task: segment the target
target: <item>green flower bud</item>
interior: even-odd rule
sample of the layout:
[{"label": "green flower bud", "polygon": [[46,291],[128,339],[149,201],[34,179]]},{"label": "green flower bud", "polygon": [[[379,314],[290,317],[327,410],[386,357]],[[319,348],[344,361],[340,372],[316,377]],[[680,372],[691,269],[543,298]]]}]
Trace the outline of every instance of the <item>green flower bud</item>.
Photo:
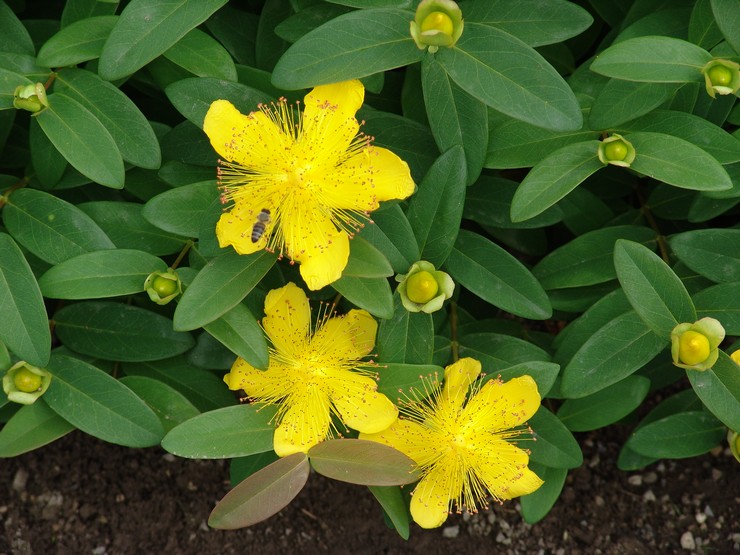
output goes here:
[{"label": "green flower bud", "polygon": [[676,326],[671,333],[671,351],[674,365],[682,368],[703,371],[711,368],[717,360],[719,355],[718,347],[725,336],[725,331],[720,322],[713,318],[706,317],[692,324],[683,323]]},{"label": "green flower bud", "polygon": [[727,60],[717,59],[709,62],[701,69],[704,76],[707,93],[714,99],[716,94],[723,95],[736,94],[740,88],[740,64]]},{"label": "green flower bud", "polygon": [[728,429],[727,439],[732,453],[738,462],[740,462],[740,436],[738,433]]},{"label": "green flower bud", "polygon": [[16,109],[30,111],[28,112],[37,113],[49,107],[48,101],[45,88],[42,83],[35,83],[37,84],[21,85],[14,90],[14,98],[13,105]]},{"label": "green flower bud", "polygon": [[24,361],[20,361],[11,367],[3,377],[3,389],[10,401],[22,404],[29,405],[35,402],[48,388],[52,377],[50,373],[45,370],[36,367],[29,364]]},{"label": "green flower bud", "polygon": [[445,301],[452,296],[454,289],[454,283],[451,277],[445,272],[437,271],[431,263],[424,261],[419,261],[412,265],[408,274],[398,274],[395,279],[399,283],[398,290],[403,306],[410,312],[420,312],[431,313],[440,309]]},{"label": "green flower bud", "polygon": [[736,364],[740,365],[740,349],[736,350],[730,355],[730,357]]},{"label": "green flower bud", "polygon": [[622,167],[629,167],[636,157],[636,152],[631,143],[618,134],[614,134],[602,140],[599,145],[597,154],[600,161],[605,164],[610,164]]},{"label": "green flower bud", "polygon": [[422,50],[428,48],[431,53],[436,52],[440,46],[453,47],[463,32],[463,26],[462,12],[455,1],[449,0],[423,0],[417,8],[414,21],[410,23],[410,33],[418,48]]},{"label": "green flower bud", "polygon": [[160,305],[166,305],[182,293],[182,284],[175,270],[168,268],[166,272],[154,272],[147,277],[144,284],[145,290],[152,301]]}]

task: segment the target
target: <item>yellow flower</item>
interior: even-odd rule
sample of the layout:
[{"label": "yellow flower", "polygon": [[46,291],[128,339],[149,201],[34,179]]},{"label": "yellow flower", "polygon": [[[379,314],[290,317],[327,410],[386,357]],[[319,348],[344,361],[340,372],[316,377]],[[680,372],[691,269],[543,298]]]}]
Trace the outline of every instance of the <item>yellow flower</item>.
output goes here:
[{"label": "yellow flower", "polygon": [[266,372],[256,369],[242,359],[238,358],[224,380],[231,390],[243,389],[250,398],[261,403],[279,405],[274,442],[275,452],[282,457],[298,452],[307,452],[312,446],[335,435],[331,416],[336,415],[347,426],[363,432],[373,433],[385,430],[398,416],[398,408],[384,395],[377,392],[376,375],[362,359],[369,354],[375,343],[377,323],[365,310],[352,310],[344,316],[331,317],[327,314],[319,318],[315,330],[311,331],[311,310],[305,293],[292,282],[283,287],[269,292],[265,301],[265,315],[262,325],[272,343],[269,366]]},{"label": "yellow flower", "polygon": [[371,145],[372,138],[359,132],[360,125],[354,116],[364,100],[364,87],[358,80],[316,87],[305,98],[304,112],[293,110],[284,98],[272,106],[260,105],[258,111],[243,116],[229,101],[219,100],[213,102],[205,118],[203,127],[217,153],[225,160],[220,161],[219,176],[224,202],[233,202],[231,210],[220,218],[216,230],[221,247],[230,245],[241,254],[249,254],[265,248],[300,263],[301,275],[310,289],[316,290],[340,278],[349,256],[349,239],[365,222],[381,201],[406,198],[413,192],[415,187],[407,164],[389,150]]},{"label": "yellow flower", "polygon": [[529,432],[523,425],[540,407],[540,397],[536,384],[530,376],[515,378],[505,383],[498,379],[489,381],[481,387],[471,386],[481,372],[480,362],[471,358],[463,358],[446,368],[444,388],[440,389],[438,381],[430,384],[431,394],[425,401],[415,398],[401,409],[401,417],[387,430],[373,434],[361,434],[360,438],[384,443],[404,453],[419,465],[422,476],[412,495],[410,510],[414,521],[424,528],[438,527],[445,521],[454,501],[458,512],[464,508],[471,513],[477,512],[477,506],[487,507],[488,495],[498,502],[533,492],[544,482],[528,468],[529,454],[512,442]]}]

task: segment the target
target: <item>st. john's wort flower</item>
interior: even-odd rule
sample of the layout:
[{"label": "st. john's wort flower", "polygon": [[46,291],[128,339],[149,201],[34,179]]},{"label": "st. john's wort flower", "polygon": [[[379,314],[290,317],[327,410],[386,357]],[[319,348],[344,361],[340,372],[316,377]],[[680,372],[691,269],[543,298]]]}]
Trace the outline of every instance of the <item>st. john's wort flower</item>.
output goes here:
[{"label": "st. john's wort flower", "polygon": [[410,509],[413,520],[426,529],[442,526],[454,504],[458,512],[465,510],[474,514],[479,506],[487,507],[489,496],[498,502],[534,492],[544,482],[528,468],[529,454],[515,443],[529,434],[524,424],[540,407],[540,398],[535,381],[527,375],[503,382],[499,379],[491,379],[481,387],[476,380],[481,370],[480,361],[464,357],[446,368],[444,385],[441,389],[438,382],[427,383],[428,397],[412,396],[409,403],[402,406],[400,418],[386,430],[376,434],[362,433],[359,438],[385,443],[404,453],[418,464],[422,477],[412,493]]},{"label": "st. john's wort flower", "polygon": [[372,145],[372,138],[358,132],[361,124],[354,118],[364,99],[364,87],[358,80],[319,86],[306,96],[303,112],[293,109],[284,98],[274,105],[260,105],[257,111],[244,116],[228,100],[213,101],[205,118],[203,128],[220,157],[219,177],[223,201],[234,203],[217,223],[216,234],[222,247],[231,245],[239,254],[249,254],[266,248],[299,263],[301,275],[310,289],[316,290],[340,278],[349,256],[349,238],[368,221],[369,213],[377,209],[381,201],[407,198],[415,187],[407,164],[391,151]]},{"label": "st. john's wort flower", "polygon": [[258,403],[278,406],[273,450],[281,457],[298,452],[307,452],[312,446],[335,435],[331,416],[337,416],[346,426],[362,432],[373,433],[384,430],[397,418],[398,410],[388,398],[377,391],[376,375],[364,360],[375,344],[377,323],[365,310],[353,310],[342,316],[323,315],[312,330],[309,301],[304,292],[292,282],[283,287],[269,292],[265,301],[265,315],[262,325],[272,344],[268,369],[264,371],[255,368],[239,357],[224,380],[231,390],[244,390],[249,398]]}]

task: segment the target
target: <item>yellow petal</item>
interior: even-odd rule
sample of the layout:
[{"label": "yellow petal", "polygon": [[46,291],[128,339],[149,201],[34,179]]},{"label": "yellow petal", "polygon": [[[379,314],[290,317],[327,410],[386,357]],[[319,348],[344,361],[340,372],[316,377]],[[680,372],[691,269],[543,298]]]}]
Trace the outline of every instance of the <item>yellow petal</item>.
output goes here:
[{"label": "yellow petal", "polygon": [[313,178],[320,187],[323,202],[336,208],[355,210],[361,212],[371,212],[378,208],[379,202],[394,199],[403,199],[414,193],[415,187],[408,165],[395,154],[384,148],[372,146],[363,150],[332,170]]},{"label": "yellow petal", "polygon": [[477,426],[490,431],[505,430],[523,424],[537,412],[541,402],[536,383],[531,376],[525,375],[503,383],[498,380],[490,380],[481,389],[467,404],[464,410],[464,417],[469,419]]},{"label": "yellow petal", "polygon": [[283,457],[299,452],[305,453],[312,447],[327,438],[331,419],[329,401],[328,397],[322,398],[316,395],[317,391],[307,392],[307,396],[314,394],[310,400],[306,399],[306,402],[296,402],[284,415],[274,434],[274,450],[278,456]]},{"label": "yellow petal", "polygon": [[345,315],[331,318],[324,323],[316,332],[311,341],[312,348],[319,352],[329,353],[332,358],[349,361],[361,358],[370,353],[374,347],[378,325],[374,318],[364,310],[353,309]]},{"label": "yellow petal", "polygon": [[220,247],[232,246],[240,254],[250,254],[266,248],[274,222],[268,222],[261,236],[256,242],[252,242],[252,232],[259,215],[265,209],[275,214],[274,208],[270,203],[255,196],[250,198],[245,196],[243,201],[239,200],[229,212],[222,214],[216,226],[216,233]]},{"label": "yellow petal", "polygon": [[[471,384],[479,375],[481,371],[481,363],[475,359],[468,357],[459,360],[451,365],[447,366],[445,370],[445,380],[442,394],[439,401],[439,410],[450,410],[457,411],[462,407]],[[446,403],[450,403],[450,407],[442,407]]]},{"label": "yellow petal", "polygon": [[260,110],[246,115],[242,114],[227,100],[216,100],[211,105],[204,119],[203,128],[216,152],[224,159],[238,164],[246,168],[258,168],[262,174],[271,170],[280,171],[280,164],[293,141]]},{"label": "yellow petal", "polygon": [[270,291],[265,300],[265,316],[262,321],[262,325],[276,350],[282,355],[289,355],[297,359],[305,349],[309,340],[311,316],[309,301],[304,291],[293,283],[289,283],[283,287]]},{"label": "yellow petal", "polygon": [[386,429],[396,420],[398,413],[396,406],[383,394],[377,391],[377,383],[372,378],[349,371],[343,370],[337,372],[331,382],[332,390],[330,394],[331,400],[345,425],[361,432],[370,433],[376,433]]},{"label": "yellow petal", "polygon": [[319,163],[327,167],[336,166],[337,162],[344,157],[347,149],[359,130],[359,124],[355,118],[355,114],[362,104],[364,97],[364,86],[357,80],[315,87],[305,98],[305,106],[302,118],[302,130],[294,152],[297,158],[312,161],[311,165]]},{"label": "yellow petal", "polygon": [[[300,272],[309,289],[317,290],[332,283],[340,278],[349,258],[349,238],[346,232],[337,230],[328,218],[323,218],[322,221],[315,222],[313,226],[316,230],[316,234],[308,236],[304,242],[302,250],[298,253],[290,252],[292,258],[300,263]],[[288,245],[289,249],[293,245]]]},{"label": "yellow petal", "polygon": [[525,468],[522,474],[511,486],[508,490],[504,499],[510,499],[524,495],[527,495],[535,491],[544,483],[543,480],[528,468]]},{"label": "yellow petal", "polygon": [[440,445],[438,439],[429,429],[414,421],[403,419],[398,419],[386,429],[377,433],[361,433],[358,438],[382,443],[401,451],[420,466],[437,458]]},{"label": "yellow petal", "polygon": [[237,390],[244,389],[246,381],[249,377],[255,373],[261,373],[263,372],[255,368],[250,364],[241,358],[237,358],[229,372],[223,377],[223,381],[226,383],[230,390]]},{"label": "yellow petal", "polygon": [[427,472],[413,491],[410,506],[410,510],[413,520],[423,528],[433,528],[438,527],[445,522],[449,513],[450,501],[459,497],[462,485],[455,478],[456,474],[450,466],[453,462],[453,456],[438,462]]},{"label": "yellow petal", "polygon": [[468,463],[472,468],[491,494],[498,500],[503,500],[530,493],[539,487],[543,481],[527,468],[529,457],[526,452],[514,445],[502,439],[490,437],[486,440],[482,440],[474,451],[468,453]]}]

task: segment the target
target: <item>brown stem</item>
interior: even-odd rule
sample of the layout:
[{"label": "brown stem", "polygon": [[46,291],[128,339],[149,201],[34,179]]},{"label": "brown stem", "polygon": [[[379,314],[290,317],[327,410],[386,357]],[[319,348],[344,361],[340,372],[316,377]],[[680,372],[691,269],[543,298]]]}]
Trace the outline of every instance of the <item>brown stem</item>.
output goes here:
[{"label": "brown stem", "polygon": [[187,240],[186,244],[171,267],[173,270],[176,269],[184,257],[193,245],[193,240]]}]

